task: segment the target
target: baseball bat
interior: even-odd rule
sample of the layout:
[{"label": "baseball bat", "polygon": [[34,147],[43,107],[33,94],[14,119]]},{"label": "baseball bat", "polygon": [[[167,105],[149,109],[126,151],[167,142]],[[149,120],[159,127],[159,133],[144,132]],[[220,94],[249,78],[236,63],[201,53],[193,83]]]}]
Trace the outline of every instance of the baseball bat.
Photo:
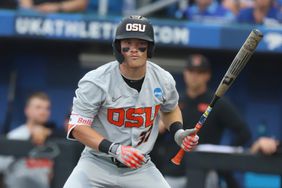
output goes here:
[{"label": "baseball bat", "polygon": [[[257,29],[253,29],[233,60],[227,71],[224,76],[219,85],[214,95],[212,100],[207,108],[200,118],[195,127],[196,131],[197,132],[193,135],[194,137],[201,128],[205,122],[208,116],[212,110],[215,104],[225,93],[230,87],[239,74],[251,57],[255,50],[257,46],[261,40],[263,36],[262,32],[261,32]],[[180,165],[182,159],[185,153],[185,151],[181,148],[178,152],[171,160],[175,165]]]}]

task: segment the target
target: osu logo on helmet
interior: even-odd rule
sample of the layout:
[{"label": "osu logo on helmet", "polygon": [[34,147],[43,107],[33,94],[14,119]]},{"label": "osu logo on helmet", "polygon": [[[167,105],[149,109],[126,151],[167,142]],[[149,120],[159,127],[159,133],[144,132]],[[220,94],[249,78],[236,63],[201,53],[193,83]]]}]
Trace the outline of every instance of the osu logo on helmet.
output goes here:
[{"label": "osu logo on helmet", "polygon": [[127,25],[126,23],[126,31],[134,31],[145,32],[146,25],[142,24],[133,23],[132,25],[132,23],[128,23]]}]

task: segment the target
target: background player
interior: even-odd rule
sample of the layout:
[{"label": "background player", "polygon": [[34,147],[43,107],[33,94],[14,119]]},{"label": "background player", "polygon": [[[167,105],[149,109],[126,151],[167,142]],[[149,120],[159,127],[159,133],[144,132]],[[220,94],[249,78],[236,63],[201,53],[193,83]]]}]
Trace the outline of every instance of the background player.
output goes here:
[{"label": "background player", "polygon": [[95,187],[169,187],[161,174],[155,166],[150,160],[149,153],[152,149],[158,134],[158,122],[161,115],[167,129],[169,129],[177,144],[187,151],[191,150],[198,142],[198,136],[192,137],[189,135],[194,134],[194,129],[183,130],[181,112],[178,106],[178,94],[175,87],[175,82],[172,76],[168,72],[151,62],[146,60],[152,56],[154,48],[154,34],[153,27],[146,18],[139,16],[131,16],[126,18],[118,25],[113,46],[114,53],[117,60],[100,67],[86,74],[79,82],[75,97],[73,103],[73,107],[69,125],[68,138],[77,140],[86,145],[80,160],[65,184],[64,188]]}]

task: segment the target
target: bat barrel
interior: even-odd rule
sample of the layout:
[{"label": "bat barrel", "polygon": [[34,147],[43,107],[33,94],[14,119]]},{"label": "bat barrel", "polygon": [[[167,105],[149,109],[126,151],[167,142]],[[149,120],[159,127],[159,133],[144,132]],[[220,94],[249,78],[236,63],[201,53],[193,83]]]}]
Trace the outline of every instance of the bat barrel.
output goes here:
[{"label": "bat barrel", "polygon": [[239,51],[238,54],[240,53],[241,49],[249,51],[251,53],[253,53],[257,47],[259,43],[263,37],[263,35],[261,31],[257,29],[253,29],[251,33],[250,33],[248,37]]},{"label": "bat barrel", "polygon": [[245,66],[253,54],[263,36],[262,32],[257,29],[253,29],[235,57],[232,62],[221,82],[216,91],[215,95],[219,97],[223,96],[229,87],[230,87],[241,71]]}]

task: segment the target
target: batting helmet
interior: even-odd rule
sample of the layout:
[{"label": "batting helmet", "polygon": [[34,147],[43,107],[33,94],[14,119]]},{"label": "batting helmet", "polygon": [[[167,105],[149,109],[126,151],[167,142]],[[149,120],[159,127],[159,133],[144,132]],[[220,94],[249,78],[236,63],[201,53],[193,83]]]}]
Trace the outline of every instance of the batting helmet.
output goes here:
[{"label": "batting helmet", "polygon": [[120,40],[125,39],[133,38],[140,39],[147,41],[148,41],[148,46],[147,55],[149,59],[153,56],[154,46],[155,46],[154,41],[154,32],[152,24],[150,23],[148,19],[142,16],[130,16],[126,18],[125,18],[121,21],[117,27],[115,37],[112,44],[114,54],[118,62],[121,63],[124,61],[124,57],[121,53]]}]

